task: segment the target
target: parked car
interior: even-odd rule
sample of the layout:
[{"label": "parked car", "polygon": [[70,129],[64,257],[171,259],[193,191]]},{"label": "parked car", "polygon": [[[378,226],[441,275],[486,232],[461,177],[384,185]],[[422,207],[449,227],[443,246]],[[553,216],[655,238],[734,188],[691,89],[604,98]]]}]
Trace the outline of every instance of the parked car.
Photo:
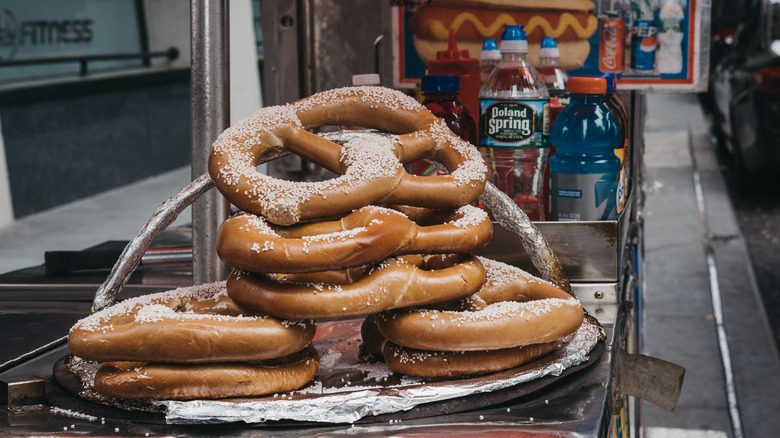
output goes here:
[{"label": "parked car", "polygon": [[712,96],[714,105],[714,121],[720,144],[731,157],[735,182],[739,190],[751,189],[770,175],[777,175],[780,164],[780,0],[762,0],[754,2],[745,20],[737,29],[733,42],[711,73]]},{"label": "parked car", "polygon": [[738,26],[744,21],[744,17],[751,8],[752,4],[758,3],[762,0],[711,0],[711,7],[710,36],[710,65],[715,66],[723,57],[728,51],[731,45]]}]

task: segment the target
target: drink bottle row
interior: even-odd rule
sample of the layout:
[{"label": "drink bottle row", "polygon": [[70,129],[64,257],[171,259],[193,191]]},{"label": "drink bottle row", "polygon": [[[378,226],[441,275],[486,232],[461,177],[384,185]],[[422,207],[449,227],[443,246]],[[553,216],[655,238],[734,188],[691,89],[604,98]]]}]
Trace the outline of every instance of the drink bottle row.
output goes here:
[{"label": "drink bottle row", "polygon": [[[554,38],[544,37],[540,51],[538,69],[527,62],[528,44],[523,25],[506,25],[500,41],[485,40],[479,61],[458,49],[451,30],[448,50],[439,52],[436,59],[428,64],[428,73],[421,81],[423,104],[446,121],[453,131],[479,148],[488,166],[489,180],[515,201],[532,221],[574,221],[615,220],[622,206],[620,197],[625,191],[620,182],[625,169],[615,151],[622,152],[627,140],[627,113],[619,100],[614,98],[615,75],[570,77],[558,62],[559,52]],[[414,174],[425,175],[438,171],[434,163],[418,162],[411,167]]]}]

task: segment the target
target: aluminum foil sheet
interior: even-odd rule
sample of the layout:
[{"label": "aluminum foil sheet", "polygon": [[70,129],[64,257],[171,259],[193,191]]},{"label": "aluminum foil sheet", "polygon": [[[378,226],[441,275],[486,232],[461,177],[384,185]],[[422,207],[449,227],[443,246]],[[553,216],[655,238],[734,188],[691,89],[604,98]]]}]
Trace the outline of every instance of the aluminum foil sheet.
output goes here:
[{"label": "aluminum foil sheet", "polygon": [[571,293],[571,287],[562,265],[543,235],[528,217],[510,197],[499,190],[495,185],[488,183],[480,197],[486,208],[490,213],[491,217],[507,229],[520,237],[523,248],[528,254],[534,266],[545,280],[549,281],[564,290]]},{"label": "aluminum foil sheet", "polygon": [[477,377],[445,380],[404,376],[393,372],[388,367],[361,348],[360,326],[361,320],[337,321],[320,324],[313,344],[320,355],[320,366],[316,379],[299,391],[256,398],[212,400],[146,402],[108,399],[95,392],[93,386],[96,363],[76,360],[70,360],[69,370],[81,379],[81,398],[133,411],[164,412],[166,422],[173,424],[196,424],[242,422],[250,424],[284,420],[319,423],[352,423],[375,416],[406,411],[427,403],[440,402],[508,388],[547,376],[557,376],[566,370],[587,361],[590,353],[599,340],[601,328],[593,318],[586,318],[579,330],[563,341],[559,348],[549,355],[536,361],[514,369]]},{"label": "aluminum foil sheet", "polygon": [[204,193],[213,188],[214,184],[208,174],[204,174],[185,187],[177,194],[160,205],[136,236],[130,241],[123,251],[106,280],[98,289],[93,300],[92,312],[96,312],[105,308],[114,303],[119,292],[126,283],[133,272],[139,265],[144,254],[148,250],[152,243],[169,225],[175,221],[179,214]]}]

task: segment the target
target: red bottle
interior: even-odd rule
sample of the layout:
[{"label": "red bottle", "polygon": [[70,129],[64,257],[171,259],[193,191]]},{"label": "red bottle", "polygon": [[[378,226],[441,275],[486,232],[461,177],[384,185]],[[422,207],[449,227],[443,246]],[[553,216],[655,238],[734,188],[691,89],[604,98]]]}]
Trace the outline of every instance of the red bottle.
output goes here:
[{"label": "red bottle", "polygon": [[428,75],[458,75],[460,84],[460,100],[465,106],[471,114],[479,114],[479,92],[481,87],[480,64],[479,59],[470,57],[468,50],[458,50],[454,34],[454,29],[450,28],[449,31],[448,50],[438,51],[436,58],[428,62],[427,71]]},{"label": "red bottle", "polygon": [[[429,75],[422,78],[421,88],[424,98],[423,105],[436,116],[442,118],[453,132],[464,140],[476,146],[477,140],[477,125],[469,110],[458,100],[459,88],[459,79],[457,75]],[[411,164],[412,173],[416,175],[431,175],[443,173],[435,163],[424,160],[419,160]]]}]

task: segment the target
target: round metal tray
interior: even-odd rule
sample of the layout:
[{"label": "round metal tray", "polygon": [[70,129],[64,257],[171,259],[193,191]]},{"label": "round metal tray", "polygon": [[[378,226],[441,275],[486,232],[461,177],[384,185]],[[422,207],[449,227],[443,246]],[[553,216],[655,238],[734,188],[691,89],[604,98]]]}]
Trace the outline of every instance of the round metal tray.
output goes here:
[{"label": "round metal tray", "polygon": [[127,414],[139,422],[192,424],[244,422],[249,423],[372,423],[435,416],[489,407],[532,394],[595,363],[604,352],[604,343],[598,341],[601,330],[596,321],[586,318],[582,328],[550,355],[518,368],[481,376],[456,379],[429,379],[404,376],[395,373],[362,349],[360,334],[360,321],[355,320],[322,323],[313,344],[320,355],[320,369],[314,381],[302,389],[290,393],[254,398],[184,401],[131,401],[105,398],[93,391],[91,378],[97,365],[93,363],[75,369],[67,365],[68,357],[61,358],[54,366],[54,379],[71,394],[90,402],[120,409],[112,415],[123,417]]}]

